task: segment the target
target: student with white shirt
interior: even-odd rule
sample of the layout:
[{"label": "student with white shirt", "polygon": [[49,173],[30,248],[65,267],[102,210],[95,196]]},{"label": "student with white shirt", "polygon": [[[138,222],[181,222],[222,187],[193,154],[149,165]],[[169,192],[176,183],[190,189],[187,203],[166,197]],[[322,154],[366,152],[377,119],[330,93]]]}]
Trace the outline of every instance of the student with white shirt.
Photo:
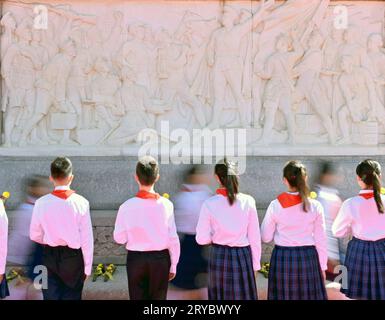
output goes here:
[{"label": "student with white shirt", "polygon": [[339,196],[338,190],[335,187],[340,178],[339,169],[331,162],[325,162],[320,163],[320,172],[318,182],[315,187],[318,196],[317,199],[321,204],[324,210],[325,224],[327,239],[328,263],[328,269],[326,272],[326,278],[332,282],[337,277],[339,273],[334,273],[335,268],[341,264],[340,258],[342,254],[340,250],[341,245],[339,239],[333,236],[331,228],[334,221],[342,204],[342,200]]},{"label": "student with white shirt", "polygon": [[128,200],[120,206],[117,216],[113,236],[115,241],[119,244],[125,244],[127,251],[127,271],[129,294],[131,300],[165,300],[167,296],[168,282],[175,277],[180,253],[180,244],[176,229],[172,202],[155,192],[154,185],[159,179],[159,165],[153,157],[145,156],[137,162],[135,179],[139,186],[139,191],[136,196]]},{"label": "student with white shirt", "polygon": [[274,240],[275,246],[273,250],[270,263],[268,283],[268,300],[326,300],[325,275],[323,271],[327,270],[327,244],[324,217],[322,205],[317,201],[309,198],[309,188],[307,184],[307,175],[305,166],[300,161],[290,161],[285,166],[283,172],[283,180],[289,191],[280,195],[270,203],[261,227],[262,242],[269,243]]},{"label": "student with white shirt", "polygon": [[184,183],[180,191],[173,200],[175,207],[175,220],[178,234],[180,238],[181,246],[181,254],[178,266],[178,273],[172,283],[178,289],[177,293],[183,294],[193,300],[200,299],[207,299],[207,276],[208,258],[206,252],[206,248],[199,245],[196,241],[196,229],[199,218],[201,207],[204,201],[211,197],[212,193],[208,185],[208,177],[205,167],[197,165],[188,170]]},{"label": "student with white shirt", "polygon": [[341,292],[351,299],[380,300],[385,300],[385,220],[384,197],[381,193],[381,166],[377,161],[371,160],[364,160],[356,167],[357,181],[361,189],[359,195],[346,200],[343,204],[333,224],[332,228],[333,234],[337,237],[343,237],[350,234],[353,234],[353,239],[349,242],[345,261],[345,265],[347,269],[347,288],[341,287]]},{"label": "student with white shirt", "polygon": [[[0,288],[3,281],[7,281],[5,279],[5,272],[7,255],[8,237],[8,220],[2,199],[0,199]],[[2,297],[0,298],[4,298],[6,297]],[[2,284],[5,285],[7,284]]]},{"label": "student with white shirt", "polygon": [[74,177],[72,173],[72,163],[68,158],[60,157],[52,162],[50,179],[53,183],[55,188],[53,192],[38,199],[35,203],[33,210],[30,228],[30,236],[31,240],[43,245],[43,256],[42,263],[48,270],[48,287],[43,289],[43,296],[45,300],[81,300],[84,282],[91,273],[93,257],[93,232],[91,223],[89,202],[83,197],[75,193],[70,187]]},{"label": "student with white shirt", "polygon": [[202,245],[211,245],[209,264],[209,280],[208,284],[209,300],[258,300],[255,276],[255,272],[260,269],[261,243],[258,218],[255,201],[251,196],[239,192],[239,183],[236,164],[225,159],[215,165],[215,176],[220,186],[217,190],[217,194],[204,202],[202,206],[196,232],[196,241]]}]

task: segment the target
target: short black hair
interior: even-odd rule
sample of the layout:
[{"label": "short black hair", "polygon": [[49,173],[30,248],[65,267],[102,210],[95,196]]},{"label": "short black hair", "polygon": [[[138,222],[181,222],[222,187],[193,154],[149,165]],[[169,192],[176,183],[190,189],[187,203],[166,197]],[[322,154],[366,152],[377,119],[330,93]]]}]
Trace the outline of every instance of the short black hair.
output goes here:
[{"label": "short black hair", "polygon": [[72,174],[72,163],[70,159],[66,157],[57,157],[51,164],[51,174],[52,178],[56,180],[60,180],[64,179],[68,177]]},{"label": "short black hair", "polygon": [[140,183],[141,184],[145,186],[149,186],[154,184],[158,176],[159,172],[159,167],[158,163],[156,159],[150,156],[145,156],[140,159],[139,160],[136,167],[136,174]]}]

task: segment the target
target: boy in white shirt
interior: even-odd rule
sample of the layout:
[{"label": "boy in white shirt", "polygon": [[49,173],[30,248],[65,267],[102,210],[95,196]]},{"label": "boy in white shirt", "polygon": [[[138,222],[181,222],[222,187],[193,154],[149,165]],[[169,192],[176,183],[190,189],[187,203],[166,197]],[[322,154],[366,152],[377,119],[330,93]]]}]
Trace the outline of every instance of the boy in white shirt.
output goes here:
[{"label": "boy in white shirt", "polygon": [[43,289],[44,300],[81,300],[84,282],[91,273],[93,256],[93,233],[90,213],[89,202],[83,197],[75,193],[70,187],[74,177],[72,173],[72,162],[67,158],[61,157],[54,160],[51,165],[51,174],[50,179],[56,188],[53,192],[38,199],[34,206],[30,228],[30,239],[43,245],[43,264],[48,270],[48,287]]},{"label": "boy in white shirt", "polygon": [[120,206],[115,224],[114,239],[118,244],[126,244],[127,253],[127,271],[130,300],[165,300],[167,295],[168,281],[172,280],[175,276],[180,253],[180,246],[174,219],[173,206],[171,202],[154,191],[154,185],[159,179],[159,167],[157,162],[153,157],[147,156],[140,159],[136,167],[135,179],[139,186],[139,191],[136,196],[128,200]]}]

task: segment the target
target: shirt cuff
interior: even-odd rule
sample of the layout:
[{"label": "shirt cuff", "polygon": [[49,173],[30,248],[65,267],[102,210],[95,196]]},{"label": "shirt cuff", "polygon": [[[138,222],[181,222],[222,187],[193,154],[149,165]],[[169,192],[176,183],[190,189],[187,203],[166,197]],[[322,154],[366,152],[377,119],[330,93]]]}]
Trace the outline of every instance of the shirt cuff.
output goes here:
[{"label": "shirt cuff", "polygon": [[256,262],[258,263],[253,263],[253,270],[255,271],[259,271],[261,268],[260,262]]},{"label": "shirt cuff", "polygon": [[85,266],[85,272],[84,270],[85,275],[90,276],[91,275],[92,265],[89,265]]},{"label": "shirt cuff", "polygon": [[175,265],[171,265],[170,269],[170,273],[176,274],[176,272],[177,266]]}]

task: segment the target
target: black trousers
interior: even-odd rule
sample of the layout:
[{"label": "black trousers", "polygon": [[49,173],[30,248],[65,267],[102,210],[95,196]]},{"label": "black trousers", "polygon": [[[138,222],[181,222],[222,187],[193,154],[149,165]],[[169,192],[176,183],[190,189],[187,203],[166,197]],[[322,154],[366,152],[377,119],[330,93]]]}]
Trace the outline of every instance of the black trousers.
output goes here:
[{"label": "black trousers", "polygon": [[132,251],[128,251],[127,258],[127,263],[126,267],[127,269],[128,285],[130,300],[166,300],[167,294],[169,273],[171,264],[169,252],[167,249],[162,251],[148,251],[144,252]]},{"label": "black trousers", "polygon": [[42,264],[47,268],[48,274],[48,287],[42,289],[44,300],[81,300],[85,277],[84,272],[84,264],[83,255],[81,249],[72,249],[65,246],[51,247],[46,245],[43,249],[43,253]]}]

